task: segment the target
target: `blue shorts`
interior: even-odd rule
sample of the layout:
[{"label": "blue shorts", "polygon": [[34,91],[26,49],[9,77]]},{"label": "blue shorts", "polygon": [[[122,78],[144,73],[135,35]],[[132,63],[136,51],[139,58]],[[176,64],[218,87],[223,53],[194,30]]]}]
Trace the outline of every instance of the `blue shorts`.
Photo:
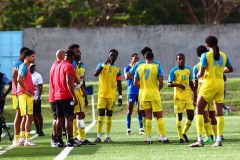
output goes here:
[{"label": "blue shorts", "polygon": [[129,94],[127,100],[128,104],[133,104],[138,103],[138,94]]}]

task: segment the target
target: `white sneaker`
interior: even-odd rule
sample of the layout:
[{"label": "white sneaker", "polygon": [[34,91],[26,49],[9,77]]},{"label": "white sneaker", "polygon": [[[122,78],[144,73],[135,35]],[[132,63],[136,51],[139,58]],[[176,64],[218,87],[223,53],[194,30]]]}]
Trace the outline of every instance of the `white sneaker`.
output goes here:
[{"label": "white sneaker", "polygon": [[146,134],[144,130],[140,130],[139,133],[139,135],[145,135]]},{"label": "white sneaker", "polygon": [[26,140],[24,143],[24,146],[36,146],[36,144],[30,140]]},{"label": "white sneaker", "polygon": [[19,140],[20,139],[16,140],[13,140],[13,141],[12,145],[17,146],[18,146]]},{"label": "white sneaker", "polygon": [[18,142],[18,146],[24,146],[25,140],[26,139],[19,139]]},{"label": "white sneaker", "polygon": [[55,143],[52,139],[51,141],[51,147],[58,147],[58,143]]}]

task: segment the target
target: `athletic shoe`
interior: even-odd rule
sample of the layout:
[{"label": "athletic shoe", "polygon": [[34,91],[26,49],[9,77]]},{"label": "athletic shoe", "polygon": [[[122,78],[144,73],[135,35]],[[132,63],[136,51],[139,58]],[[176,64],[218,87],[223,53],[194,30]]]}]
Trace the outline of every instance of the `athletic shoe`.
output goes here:
[{"label": "athletic shoe", "polygon": [[52,148],[53,147],[54,149],[54,147],[58,147],[58,143],[57,142],[55,143],[52,139],[50,144]]},{"label": "athletic shoe", "polygon": [[163,142],[163,138],[162,135],[159,135],[158,138],[158,142]]},{"label": "athletic shoe", "polygon": [[185,141],[181,138],[179,141],[179,143],[185,143]]},{"label": "athletic shoe", "polygon": [[172,143],[170,140],[167,139],[162,141],[164,142],[162,143],[167,144]]},{"label": "athletic shoe", "polygon": [[74,142],[74,140],[70,140],[66,142],[66,146],[69,147],[77,147],[77,146]]},{"label": "athletic shoe", "polygon": [[222,142],[221,141],[217,141],[211,146],[214,147],[218,147],[222,146]]},{"label": "athletic shoe", "polygon": [[186,143],[189,143],[189,140],[186,134],[182,134],[183,138]]},{"label": "athletic shoe", "polygon": [[202,141],[200,142],[198,141],[194,143],[187,146],[191,147],[203,147],[204,146],[204,142]]},{"label": "athletic shoe", "polygon": [[225,140],[226,139],[222,136],[224,135],[221,135],[221,140]]},{"label": "athletic shoe", "polygon": [[26,140],[24,143],[24,146],[36,146],[36,144],[30,140]]},{"label": "athletic shoe", "polygon": [[127,135],[131,135],[131,130],[128,130],[126,134]]},{"label": "athletic shoe", "polygon": [[153,142],[153,141],[145,139],[144,142],[148,144],[152,144]]},{"label": "athletic shoe", "polygon": [[65,147],[65,145],[61,137],[59,140],[58,138],[57,147]]},{"label": "athletic shoe", "polygon": [[210,138],[206,138],[202,141],[205,143],[209,143],[213,142],[211,136]]},{"label": "athletic shoe", "polygon": [[94,142],[95,143],[100,143],[101,141],[101,139],[97,137]]},{"label": "athletic shoe", "polygon": [[18,146],[24,146],[25,140],[26,139],[20,139],[18,142]]},{"label": "athletic shoe", "polygon": [[109,143],[113,142],[110,137],[107,137],[104,141],[104,142],[108,142]]},{"label": "athletic shoe", "polygon": [[14,146],[18,146],[18,144],[20,140],[20,139],[16,140],[13,140],[12,146],[13,145]]},{"label": "athletic shoe", "polygon": [[43,133],[42,131],[38,133],[38,136],[45,136],[44,131]]},{"label": "athletic shoe", "polygon": [[84,145],[96,145],[96,143],[90,142],[90,141],[86,139],[83,141],[81,141],[81,144]]},{"label": "athletic shoe", "polygon": [[140,130],[139,133],[139,135],[145,135],[146,134],[144,130]]},{"label": "athletic shoe", "polygon": [[76,138],[73,139],[75,140],[73,140],[76,145],[77,146],[81,146],[82,142],[81,144],[81,141]]}]

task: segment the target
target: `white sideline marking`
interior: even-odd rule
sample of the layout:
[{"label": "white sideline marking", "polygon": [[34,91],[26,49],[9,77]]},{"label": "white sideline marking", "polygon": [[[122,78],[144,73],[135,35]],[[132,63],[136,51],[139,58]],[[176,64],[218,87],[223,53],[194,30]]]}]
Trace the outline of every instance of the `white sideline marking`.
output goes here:
[{"label": "white sideline marking", "polygon": [[[12,145],[14,144],[10,145],[6,148],[4,150],[0,151],[0,155],[1,155],[10,150],[16,147],[18,145]],[[38,135],[38,134],[37,134],[33,136],[29,139],[33,139],[39,136]]]},{"label": "white sideline marking", "polygon": [[[53,159],[56,160],[64,160],[70,152],[74,147],[65,147],[65,149],[55,158]],[[95,125],[96,121],[97,120],[93,121],[90,125],[85,128],[86,133]]]}]

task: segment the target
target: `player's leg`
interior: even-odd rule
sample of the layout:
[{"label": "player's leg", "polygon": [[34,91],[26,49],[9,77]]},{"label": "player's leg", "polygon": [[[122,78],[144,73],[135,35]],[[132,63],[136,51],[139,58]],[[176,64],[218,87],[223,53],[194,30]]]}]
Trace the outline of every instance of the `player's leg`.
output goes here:
[{"label": "player's leg", "polygon": [[107,103],[106,118],[106,129],[105,138],[104,142],[113,142],[110,137],[110,134],[112,126],[112,117],[114,106],[114,102],[115,100],[110,98],[108,100],[107,98]]},{"label": "player's leg", "polygon": [[185,141],[186,142],[188,143],[189,142],[188,138],[186,134],[191,126],[192,122],[194,118],[194,106],[190,103],[189,102],[186,106],[187,120],[186,119],[185,123],[182,134],[183,134],[183,137]]},{"label": "player's leg", "polygon": [[12,95],[12,97],[13,109],[16,110],[16,113],[14,121],[14,136],[13,145],[18,145],[19,140],[20,136],[20,126],[22,119],[19,106],[18,99],[16,95]]},{"label": "player's leg", "polygon": [[179,143],[184,143],[183,137],[182,134],[183,130],[182,132],[182,114],[184,110],[184,105],[186,104],[179,101],[175,101],[175,105],[174,103],[175,107],[173,107],[177,110],[175,110],[176,116],[176,123],[177,131],[179,139]]},{"label": "player's leg", "polygon": [[146,118],[146,136],[147,136],[144,142],[151,144],[152,142],[152,109],[151,102],[149,101],[143,101],[141,104],[144,109],[145,114]]},{"label": "player's leg", "polygon": [[131,126],[131,117],[134,105],[134,102],[131,96],[132,95],[128,95],[127,111],[126,117],[126,121],[127,131],[126,135],[130,135],[131,133],[131,128],[130,130]]}]

